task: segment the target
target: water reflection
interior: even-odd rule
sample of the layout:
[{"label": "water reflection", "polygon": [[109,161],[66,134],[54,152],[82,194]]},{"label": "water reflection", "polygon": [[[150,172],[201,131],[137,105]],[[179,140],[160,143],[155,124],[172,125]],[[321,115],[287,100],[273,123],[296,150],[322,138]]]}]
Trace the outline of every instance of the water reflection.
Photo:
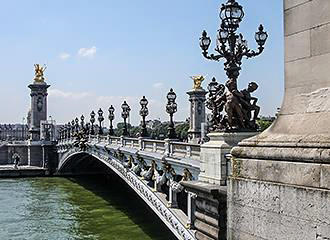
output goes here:
[{"label": "water reflection", "polygon": [[73,239],[104,240],[114,239],[118,240],[137,239],[146,239],[167,240],[176,239],[162,223],[129,188],[117,181],[108,182],[101,178],[90,177],[73,179],[61,178],[51,178],[0,180],[0,239],[20,240],[45,239],[58,239],[69,240]]}]

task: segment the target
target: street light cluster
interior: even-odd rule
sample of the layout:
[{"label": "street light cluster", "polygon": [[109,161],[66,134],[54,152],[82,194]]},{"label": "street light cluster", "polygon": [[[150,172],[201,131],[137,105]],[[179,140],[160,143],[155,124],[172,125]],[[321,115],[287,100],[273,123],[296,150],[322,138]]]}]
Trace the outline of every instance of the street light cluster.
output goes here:
[{"label": "street light cluster", "polygon": [[245,57],[250,58],[259,55],[263,52],[266,41],[268,37],[268,33],[264,31],[264,27],[260,25],[258,30],[255,34],[255,39],[259,47],[257,51],[249,49],[247,40],[244,40],[243,35],[235,32],[239,27],[239,25],[243,19],[244,15],[243,7],[234,0],[228,0],[227,4],[223,4],[220,10],[220,17],[221,21],[220,28],[218,31],[216,46],[215,50],[218,54],[209,54],[208,50],[211,44],[211,39],[207,36],[207,32],[204,30],[200,39],[200,46],[203,52],[203,56],[208,59],[218,61],[223,58],[227,61],[224,64],[227,76],[231,79],[237,79],[239,75],[239,71],[241,70],[242,59],[245,55]]},{"label": "street light cluster", "polygon": [[[90,123],[85,123],[85,118],[83,114],[80,118],[80,127],[79,124],[79,119],[77,118],[73,120],[64,126],[60,130],[60,139],[63,139],[73,137],[81,130],[90,135],[95,135],[95,128],[94,124],[96,120],[96,115],[93,110],[90,114]],[[168,130],[168,138],[176,138],[175,128],[174,127],[173,116],[177,109],[176,99],[176,95],[172,88],[167,95],[167,100],[166,111],[170,116],[170,122]],[[140,101],[141,108],[139,113],[142,118],[140,137],[148,137],[146,122],[146,118],[149,114],[148,105],[149,102],[144,95]],[[127,102],[125,100],[121,106],[122,111],[121,116],[123,119],[124,125],[122,135],[125,136],[129,136],[127,120],[129,118],[131,109]],[[115,118],[115,109],[112,104],[108,110],[109,127],[108,136],[114,136],[113,122]],[[102,124],[104,120],[103,114],[103,110],[101,108],[97,111],[99,125],[97,126],[98,130],[97,135],[104,135]]]}]

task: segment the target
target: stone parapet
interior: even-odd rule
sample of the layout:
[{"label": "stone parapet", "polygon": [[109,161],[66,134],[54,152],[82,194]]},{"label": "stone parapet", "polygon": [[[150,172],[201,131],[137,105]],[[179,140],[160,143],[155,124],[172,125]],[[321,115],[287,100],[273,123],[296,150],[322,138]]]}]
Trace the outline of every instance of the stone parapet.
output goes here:
[{"label": "stone parapet", "polygon": [[267,181],[261,181],[242,178],[230,177],[228,187],[228,240],[235,240],[260,239],[272,240],[276,239],[280,240],[289,239],[309,240],[313,239],[320,240],[326,240],[330,238],[330,206],[329,202],[330,196],[330,191],[316,188],[283,184]]},{"label": "stone parapet", "polygon": [[194,212],[194,220],[192,224],[193,227],[196,231],[196,240],[226,240],[226,225],[227,217],[226,208],[227,188],[223,186],[222,187],[218,185],[210,184],[198,181],[190,181],[186,182],[182,182],[182,184],[188,192],[192,193],[196,195],[195,201],[196,209]]}]

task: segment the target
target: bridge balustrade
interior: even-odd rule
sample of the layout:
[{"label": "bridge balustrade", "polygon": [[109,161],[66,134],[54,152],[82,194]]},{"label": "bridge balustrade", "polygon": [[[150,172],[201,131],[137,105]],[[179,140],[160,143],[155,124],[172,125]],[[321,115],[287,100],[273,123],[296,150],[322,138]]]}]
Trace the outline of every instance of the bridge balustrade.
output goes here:
[{"label": "bridge balustrade", "polygon": [[[169,140],[157,140],[145,138],[137,138],[123,137],[107,136],[93,135],[89,135],[89,142],[94,143],[107,143],[110,145],[116,145],[124,147],[131,148],[144,151],[157,153],[162,154],[166,154],[173,157],[179,158],[189,158],[197,160],[201,159],[200,158],[200,145],[198,144],[185,143],[181,142],[177,142]],[[59,143],[68,143],[74,141],[74,137],[70,139],[65,139],[59,140]]]},{"label": "bridge balustrade", "polygon": [[121,145],[121,138],[120,137],[110,136],[109,135],[108,140],[109,144],[117,145]]},{"label": "bridge balustrade", "polygon": [[195,197],[190,193],[186,193],[183,186],[181,185],[181,181],[197,179],[200,170],[199,166],[200,146],[196,144],[185,143],[168,140],[156,140],[144,138],[116,137],[112,136],[91,135],[80,139],[77,137],[59,140],[57,147],[60,154],[59,170],[66,160],[77,153],[85,152],[111,165],[114,169],[146,202],[160,217],[169,228],[181,239],[194,239],[192,230],[194,219],[194,202]]},{"label": "bridge balustrade", "polygon": [[196,144],[187,143],[177,142],[173,142],[171,143],[170,144],[171,148],[170,153],[174,156],[188,158],[192,158],[199,159],[200,157],[200,145]]},{"label": "bridge balustrade", "polygon": [[123,137],[123,146],[128,147],[140,149],[140,146],[139,139],[135,138]]}]

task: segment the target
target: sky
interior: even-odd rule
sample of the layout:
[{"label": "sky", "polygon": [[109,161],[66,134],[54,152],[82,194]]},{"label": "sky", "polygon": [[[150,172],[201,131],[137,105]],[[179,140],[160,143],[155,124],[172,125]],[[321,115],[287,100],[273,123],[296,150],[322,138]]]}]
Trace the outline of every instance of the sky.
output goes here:
[{"label": "sky", "polygon": [[[59,123],[65,123],[82,114],[87,115],[93,110],[97,111],[101,106],[107,118],[107,110],[111,103],[115,107],[116,121],[120,121],[120,105],[125,99],[132,108],[130,122],[137,125],[140,120],[138,113],[140,99],[144,94],[149,101],[149,119],[167,120],[168,116],[165,111],[166,95],[171,87],[177,93],[178,112],[174,115],[174,120],[185,120],[189,115],[189,104],[187,92],[192,89],[193,83],[189,77],[195,75],[205,75],[207,80],[202,83],[205,90],[212,77],[216,77],[219,82],[224,83],[226,78],[223,68],[223,62],[210,61],[202,57],[199,41],[202,31],[206,29],[213,42],[209,50],[214,49],[215,37],[220,24],[219,8],[226,0],[169,0],[165,1],[145,0],[136,1],[92,0],[28,0],[14,0],[8,1],[0,0],[0,53],[1,90],[0,99],[0,123],[22,123],[30,107],[30,98],[28,86],[34,77],[34,63],[47,64],[45,75],[47,83],[51,85],[48,97],[48,114]],[[250,48],[257,48],[253,35],[262,22],[269,36],[264,53],[256,58],[243,60],[242,69],[238,84],[240,89],[244,89],[251,80],[260,84],[254,95],[258,97],[262,115],[266,116],[275,114],[277,108],[281,106],[284,88],[284,73],[283,2],[279,0],[266,1],[256,0],[240,0],[245,12],[245,16],[239,30],[248,41]]]}]

